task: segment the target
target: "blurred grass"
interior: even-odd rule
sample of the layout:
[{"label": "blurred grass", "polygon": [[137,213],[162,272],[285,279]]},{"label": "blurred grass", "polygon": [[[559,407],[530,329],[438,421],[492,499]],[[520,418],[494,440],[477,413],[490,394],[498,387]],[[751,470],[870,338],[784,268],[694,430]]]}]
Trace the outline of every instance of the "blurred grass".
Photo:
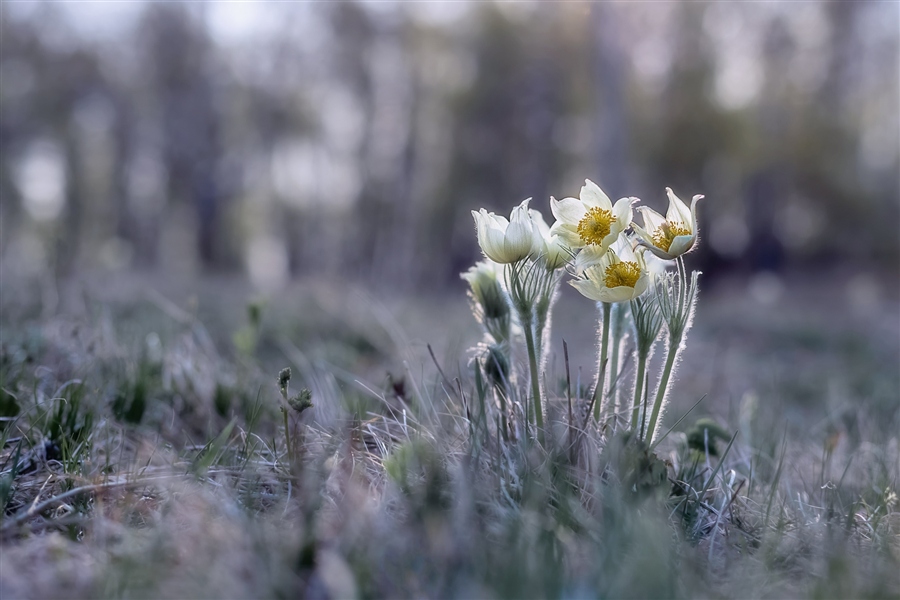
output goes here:
[{"label": "blurred grass", "polygon": [[[900,591],[900,446],[900,398],[897,300],[888,288],[879,302],[857,311],[834,295],[828,280],[789,281],[777,303],[759,302],[738,279],[702,293],[698,317],[677,376],[666,428],[704,393],[709,396],[678,429],[684,432],[705,416],[738,435],[732,447],[708,458],[677,431],[660,447],[670,483],[628,478],[645,458],[626,441],[610,443],[593,459],[610,466],[603,479],[581,475],[561,456],[522,450],[498,456],[490,439],[477,443],[456,390],[441,381],[427,351],[430,343],[444,372],[469,399],[477,397],[465,349],[477,340],[477,328],[467,312],[463,295],[382,299],[353,287],[304,282],[262,302],[235,282],[210,280],[182,287],[136,281],[115,287],[83,285],[64,290],[53,310],[4,292],[0,386],[3,390],[0,471],[5,507],[0,532],[2,597],[461,597],[896,597]],[[587,382],[595,359],[592,306],[565,292],[556,310],[553,347],[567,339],[573,369]],[[291,389],[312,388],[314,408],[292,419],[297,456],[286,456],[275,375],[287,364],[295,371]],[[563,368],[558,357],[547,362],[557,377]]]}]

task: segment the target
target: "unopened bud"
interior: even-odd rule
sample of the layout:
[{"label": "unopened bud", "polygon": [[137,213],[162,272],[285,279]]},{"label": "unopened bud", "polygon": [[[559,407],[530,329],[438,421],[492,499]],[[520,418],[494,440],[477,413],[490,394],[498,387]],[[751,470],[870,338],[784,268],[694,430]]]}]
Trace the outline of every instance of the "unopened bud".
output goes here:
[{"label": "unopened bud", "polygon": [[498,266],[487,261],[480,261],[460,276],[469,283],[473,295],[477,303],[481,306],[485,319],[499,319],[504,317],[508,314],[510,309],[500,282],[497,277]]},{"label": "unopened bud", "polygon": [[291,377],[291,370],[288,366],[279,372],[278,378],[278,382],[281,394],[286,400],[288,394],[289,384]]},{"label": "unopened bud", "polygon": [[509,372],[510,368],[509,363],[508,352],[503,345],[492,344],[488,346],[487,355],[485,358],[485,373],[491,382],[496,386],[502,389],[505,389],[509,380]]}]

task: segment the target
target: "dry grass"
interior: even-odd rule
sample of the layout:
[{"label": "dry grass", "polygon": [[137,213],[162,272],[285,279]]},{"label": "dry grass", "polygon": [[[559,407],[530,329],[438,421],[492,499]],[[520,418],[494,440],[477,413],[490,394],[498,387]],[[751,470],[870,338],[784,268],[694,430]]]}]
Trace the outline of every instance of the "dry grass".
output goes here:
[{"label": "dry grass", "polygon": [[[791,288],[775,307],[758,304],[735,282],[702,297],[698,320],[680,369],[666,426],[704,394],[709,396],[677,430],[689,433],[697,417],[710,416],[739,436],[724,457],[690,452],[677,431],[659,448],[668,465],[662,486],[648,480],[640,449],[591,431],[574,462],[567,453],[502,443],[478,427],[477,389],[464,349],[478,336],[461,297],[381,304],[358,292],[321,285],[292,290],[264,305],[259,325],[247,321],[241,290],[221,281],[189,292],[171,288],[147,301],[125,286],[100,294],[94,283],[47,312],[23,283],[20,296],[4,292],[2,382],[5,416],[0,454],[5,505],[0,531],[0,594],[4,598],[94,597],[538,597],[561,596],[658,597],[896,597],[900,592],[900,503],[900,414],[896,299],[888,295],[858,314],[825,297],[823,284],[812,281]],[[590,307],[565,295],[556,310],[554,346],[569,341],[573,379],[588,379],[594,360]],[[291,417],[295,454],[287,454],[275,376],[287,364],[294,368],[293,386],[311,388],[315,409]],[[551,406],[564,406],[562,360],[550,358]],[[446,377],[439,376],[425,346],[431,343]]]}]

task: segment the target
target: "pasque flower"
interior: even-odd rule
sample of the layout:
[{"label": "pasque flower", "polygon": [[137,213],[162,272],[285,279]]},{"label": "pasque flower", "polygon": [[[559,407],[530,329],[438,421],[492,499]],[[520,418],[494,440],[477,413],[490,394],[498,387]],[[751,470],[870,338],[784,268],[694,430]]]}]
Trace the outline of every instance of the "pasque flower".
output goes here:
[{"label": "pasque flower", "polygon": [[471,211],[475,220],[478,243],[486,257],[500,264],[508,264],[517,262],[540,251],[541,245],[540,234],[528,211],[528,203],[531,199],[527,199],[513,209],[509,220],[492,212],[488,212],[483,208],[478,211]]},{"label": "pasque flower", "polygon": [[633,251],[631,244],[625,236],[621,236],[602,256],[594,262],[584,265],[580,277],[569,282],[585,297],[599,302],[616,303],[629,301],[642,295],[648,288],[650,280],[641,251]]},{"label": "pasque flower", "polygon": [[560,268],[567,264],[571,258],[572,252],[566,243],[559,235],[551,233],[551,229],[545,222],[541,213],[533,209],[529,209],[529,213],[538,231],[540,240],[540,248],[536,257],[542,261],[547,270],[552,271]]},{"label": "pasque flower", "polygon": [[551,210],[556,220],[550,232],[557,235],[572,248],[596,247],[602,252],[615,242],[619,234],[627,228],[632,218],[631,206],[636,198],[622,198],[613,205],[609,197],[592,181],[586,180],[578,199],[569,197],[559,200],[551,197]]},{"label": "pasque flower", "polygon": [[705,196],[695,195],[692,200],[690,208],[674,194],[671,188],[665,188],[670,202],[666,217],[647,207],[638,207],[637,209],[643,218],[644,228],[633,223],[633,228],[640,238],[641,244],[645,246],[656,256],[665,260],[671,260],[691,250],[696,243],[697,235],[696,203]]}]

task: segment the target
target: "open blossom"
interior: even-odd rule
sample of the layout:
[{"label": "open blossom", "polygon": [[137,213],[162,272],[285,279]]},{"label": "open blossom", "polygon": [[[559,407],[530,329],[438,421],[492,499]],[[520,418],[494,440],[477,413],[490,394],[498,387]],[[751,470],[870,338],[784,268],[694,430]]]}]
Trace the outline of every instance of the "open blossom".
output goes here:
[{"label": "open blossom", "polygon": [[585,297],[599,302],[616,303],[629,301],[640,296],[648,289],[650,278],[641,252],[635,252],[627,238],[623,236],[596,260],[582,264],[582,270],[579,278],[569,282]]},{"label": "open blossom", "polygon": [[674,194],[671,188],[665,188],[670,202],[666,217],[647,207],[641,207],[637,209],[643,217],[644,228],[634,224],[633,228],[640,238],[642,244],[658,257],[665,260],[671,260],[691,250],[696,243],[697,235],[696,204],[704,196],[696,194],[692,200],[690,208]]},{"label": "open blossom", "polygon": [[500,264],[515,263],[535,253],[541,244],[539,232],[528,211],[528,203],[531,199],[527,199],[513,209],[509,220],[492,212],[488,212],[482,208],[479,212],[471,211],[475,220],[478,243],[486,257]]},{"label": "open blossom", "polygon": [[551,230],[544,220],[540,212],[533,209],[529,209],[529,213],[538,230],[540,241],[540,246],[537,250],[536,257],[542,260],[547,269],[551,271],[562,267],[568,263],[571,257],[571,251],[564,241],[559,235],[551,234]]},{"label": "open blossom", "polygon": [[586,180],[578,198],[566,198],[559,200],[551,197],[551,211],[557,220],[550,232],[557,235],[572,248],[595,247],[604,252],[617,238],[620,233],[628,227],[632,219],[632,211],[631,206],[636,198],[622,198],[613,205],[609,197],[592,181]]}]

